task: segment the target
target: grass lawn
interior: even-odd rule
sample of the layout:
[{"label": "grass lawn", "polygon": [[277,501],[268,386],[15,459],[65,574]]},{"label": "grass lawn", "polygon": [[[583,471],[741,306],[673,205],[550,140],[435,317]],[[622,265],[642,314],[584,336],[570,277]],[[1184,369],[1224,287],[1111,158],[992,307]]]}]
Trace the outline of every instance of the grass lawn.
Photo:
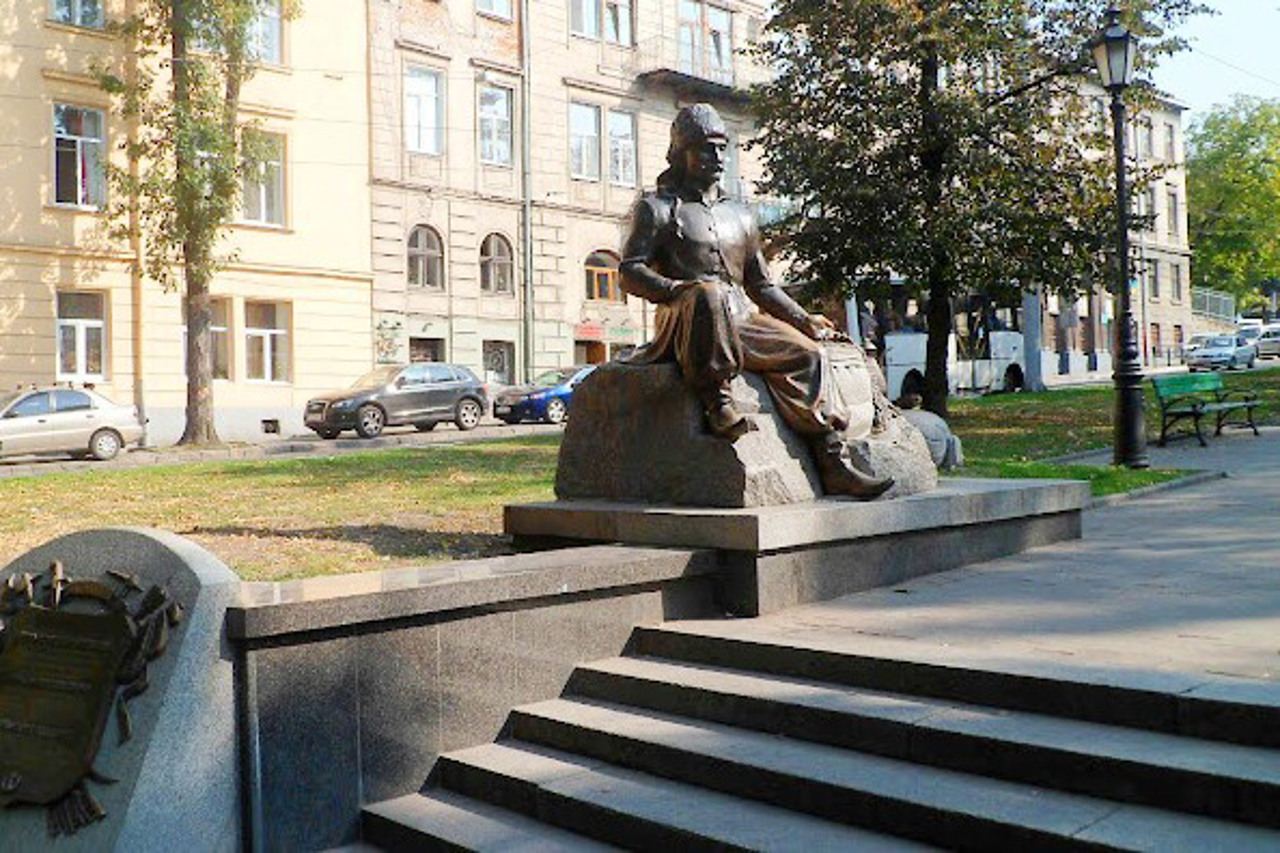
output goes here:
[{"label": "grass lawn", "polygon": [[334,457],[215,463],[108,470],[0,481],[0,565],[57,535],[76,530],[108,526],[145,526],[166,529],[186,536],[218,556],[246,580],[274,580],[372,570],[390,566],[508,553],[511,547],[500,530],[503,504],[551,499],[559,436],[539,436],[467,445],[445,445],[346,454]]},{"label": "grass lawn", "polygon": [[[501,532],[501,507],[507,503],[551,499],[559,436],[551,435],[479,443],[350,453],[331,457],[110,469],[0,481],[0,564],[60,534],[102,526],[150,526],[174,531],[208,548],[247,580],[278,580],[507,553],[511,547]],[[1047,463],[1044,458],[1110,445],[1111,393],[1109,386],[1028,394],[997,395],[951,402],[952,427],[963,439],[968,466],[962,476],[1088,478],[1095,494],[1108,494],[1182,476],[1176,471],[1133,472],[1108,467]],[[1258,411],[1264,421],[1280,418],[1280,370],[1227,375],[1228,386],[1254,388],[1269,404]],[[1154,402],[1149,400],[1148,430],[1158,423]]]},{"label": "grass lawn", "polygon": [[[966,466],[961,476],[1020,477],[1060,477],[1090,480],[1095,495],[1111,494],[1179,478],[1183,472],[1156,469],[1137,471],[1108,467],[1048,463],[1040,460],[1112,445],[1113,389],[1108,385],[1065,389],[1035,393],[1002,394],[951,401],[950,424],[963,441]],[[1227,388],[1257,391],[1262,402],[1255,414],[1259,424],[1280,421],[1280,368],[1268,370],[1222,374]],[[1159,431],[1159,408],[1149,382],[1144,385],[1145,421],[1149,438],[1153,442]]]}]

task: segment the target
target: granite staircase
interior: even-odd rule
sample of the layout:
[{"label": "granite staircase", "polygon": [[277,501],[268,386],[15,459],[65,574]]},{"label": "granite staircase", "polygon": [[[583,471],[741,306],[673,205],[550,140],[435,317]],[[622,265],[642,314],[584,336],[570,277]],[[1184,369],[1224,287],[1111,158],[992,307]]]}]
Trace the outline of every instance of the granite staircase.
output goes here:
[{"label": "granite staircase", "polygon": [[1280,850],[1280,708],[1241,696],[1162,691],[1157,680],[1068,678],[1049,670],[1033,672],[840,652],[676,627],[638,628],[627,656],[578,667],[562,698],[515,709],[499,742],[443,755],[425,791],[365,807],[361,820],[365,842],[386,850],[734,849],[899,851],[936,848],[967,850]]}]

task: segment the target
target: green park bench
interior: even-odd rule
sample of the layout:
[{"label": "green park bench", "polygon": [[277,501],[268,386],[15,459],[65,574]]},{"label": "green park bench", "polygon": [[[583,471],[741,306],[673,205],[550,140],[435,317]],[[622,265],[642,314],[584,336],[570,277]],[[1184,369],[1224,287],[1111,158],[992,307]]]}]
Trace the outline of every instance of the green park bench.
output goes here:
[{"label": "green park bench", "polygon": [[1258,403],[1256,391],[1225,390],[1221,375],[1217,373],[1202,374],[1181,374],[1165,376],[1155,376],[1151,379],[1161,410],[1161,433],[1157,444],[1164,447],[1169,428],[1180,420],[1193,420],[1196,438],[1203,447],[1207,445],[1201,429],[1201,419],[1206,415],[1213,414],[1216,422],[1215,436],[1221,432],[1233,412],[1242,412],[1248,420],[1238,423],[1253,429],[1254,434],[1258,435],[1253,413]]}]

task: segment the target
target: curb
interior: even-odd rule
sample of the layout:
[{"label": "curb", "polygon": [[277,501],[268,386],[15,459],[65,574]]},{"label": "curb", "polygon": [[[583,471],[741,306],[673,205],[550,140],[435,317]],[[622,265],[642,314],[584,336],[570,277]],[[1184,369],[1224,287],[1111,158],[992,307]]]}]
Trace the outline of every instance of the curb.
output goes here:
[{"label": "curb", "polygon": [[1131,500],[1143,498],[1153,494],[1188,487],[1214,480],[1230,478],[1230,474],[1226,471],[1214,470],[1193,472],[1178,479],[1141,487],[1131,491],[1102,496],[1093,499],[1088,508],[1095,509],[1108,507]]}]

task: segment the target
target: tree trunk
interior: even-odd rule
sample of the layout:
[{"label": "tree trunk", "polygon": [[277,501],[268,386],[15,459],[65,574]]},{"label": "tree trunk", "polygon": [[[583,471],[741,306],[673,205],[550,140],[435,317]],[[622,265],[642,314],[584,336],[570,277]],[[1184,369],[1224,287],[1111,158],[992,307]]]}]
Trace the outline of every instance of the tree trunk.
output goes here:
[{"label": "tree trunk", "polygon": [[177,190],[178,226],[183,234],[183,253],[187,333],[186,360],[187,377],[186,424],[178,445],[206,445],[221,443],[214,427],[209,288],[209,258],[204,247],[207,243],[198,230],[206,226],[200,208],[203,200],[195,190],[190,174],[196,155],[189,131],[192,119],[187,51],[188,24],[185,17],[187,0],[173,0],[171,7],[172,66],[175,110],[179,132],[175,152],[175,182]]},{"label": "tree trunk", "polygon": [[[942,238],[930,222],[929,231],[934,244],[927,277],[928,292],[926,369],[923,407],[943,418],[947,417],[948,377],[948,346],[952,323],[953,267],[950,256],[941,243]],[[945,165],[948,146],[937,104],[937,95],[940,83],[940,63],[936,42],[924,41],[919,95],[921,115],[921,158],[926,206],[925,216],[929,218],[939,216],[945,187]],[[933,12],[932,3],[923,2],[920,9],[927,15]]]}]

